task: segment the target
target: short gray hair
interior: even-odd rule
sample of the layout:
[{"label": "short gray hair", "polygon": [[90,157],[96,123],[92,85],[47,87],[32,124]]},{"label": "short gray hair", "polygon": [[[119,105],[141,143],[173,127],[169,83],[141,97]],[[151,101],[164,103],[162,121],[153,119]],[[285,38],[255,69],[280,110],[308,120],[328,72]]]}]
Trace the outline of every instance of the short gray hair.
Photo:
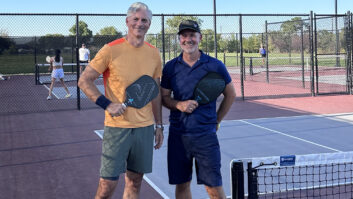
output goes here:
[{"label": "short gray hair", "polygon": [[135,13],[141,10],[142,9],[146,11],[150,22],[151,22],[152,18],[152,13],[151,11],[146,4],[140,2],[136,2],[132,4],[129,8],[127,12],[127,17],[129,17],[133,15]]}]

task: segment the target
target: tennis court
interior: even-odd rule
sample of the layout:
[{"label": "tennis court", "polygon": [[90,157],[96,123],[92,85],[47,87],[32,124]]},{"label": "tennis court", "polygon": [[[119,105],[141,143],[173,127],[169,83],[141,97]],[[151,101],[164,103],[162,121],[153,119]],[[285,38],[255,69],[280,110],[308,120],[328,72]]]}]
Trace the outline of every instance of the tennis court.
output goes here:
[{"label": "tennis court", "polygon": [[[104,113],[101,109],[73,110],[39,113],[4,115],[0,115],[0,180],[0,192],[4,198],[93,198],[97,187],[99,171],[101,150],[101,139],[93,131],[103,128]],[[230,196],[230,175],[229,164],[232,159],[268,156],[283,154],[305,154],[331,152],[328,149],[294,139],[254,126],[258,125],[284,133],[290,134],[343,151],[352,151],[349,141],[353,139],[344,136],[352,131],[351,114],[332,115],[322,116],[323,114],[353,112],[352,95],[328,96],[294,98],[249,100],[245,101],[238,100],[233,104],[223,123],[219,135],[222,153],[222,171],[224,179],[224,186],[227,196]],[[153,173],[147,175],[142,185],[141,194],[145,199],[173,198],[174,187],[168,184],[166,172],[166,141],[162,149],[155,151]],[[193,184],[192,190],[196,199],[208,198],[203,187]],[[124,182],[122,176],[113,199],[122,198]],[[168,111],[163,109],[163,121],[167,123]],[[52,100],[65,102],[70,100]],[[321,130],[323,135],[318,135]]]},{"label": "tennis court", "polygon": [[[239,120],[227,120],[222,123],[221,128],[217,134],[220,142],[222,157],[222,173],[225,193],[230,199],[231,195],[230,162],[234,159],[247,159],[255,157],[277,156],[284,155],[297,155],[338,152],[353,151],[351,140],[353,140],[353,113],[345,113],[341,114],[317,115],[311,115],[287,117],[266,118]],[[167,164],[166,160],[167,154],[167,142],[165,142],[160,150],[156,151],[154,155],[153,170],[153,174],[147,174],[145,178],[164,198],[174,198],[174,186],[168,184]],[[209,198],[204,188],[196,184],[196,177],[194,174],[192,184],[192,190],[193,198]],[[102,136],[103,131],[96,131],[97,135]],[[164,133],[166,138],[169,136],[167,128]]]}]

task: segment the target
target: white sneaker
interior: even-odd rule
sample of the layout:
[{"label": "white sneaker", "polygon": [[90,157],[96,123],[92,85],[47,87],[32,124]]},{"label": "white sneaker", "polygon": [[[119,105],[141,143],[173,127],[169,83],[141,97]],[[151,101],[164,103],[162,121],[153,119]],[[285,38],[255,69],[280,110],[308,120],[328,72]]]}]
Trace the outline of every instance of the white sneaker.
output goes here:
[{"label": "white sneaker", "polygon": [[70,94],[67,94],[66,93],[65,98],[69,98],[73,95]]},{"label": "white sneaker", "polygon": [[53,97],[49,96],[48,95],[47,100],[51,100],[52,98]]}]

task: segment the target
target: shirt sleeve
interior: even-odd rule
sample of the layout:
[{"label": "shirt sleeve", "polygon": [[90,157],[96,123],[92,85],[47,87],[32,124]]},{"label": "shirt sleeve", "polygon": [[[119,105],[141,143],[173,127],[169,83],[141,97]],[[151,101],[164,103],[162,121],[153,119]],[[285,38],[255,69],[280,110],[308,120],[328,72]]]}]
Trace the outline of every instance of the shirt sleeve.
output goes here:
[{"label": "shirt sleeve", "polygon": [[94,58],[90,63],[89,65],[99,73],[101,74],[108,69],[109,66],[111,61],[111,50],[109,46],[107,45],[106,45],[102,48],[101,48]]},{"label": "shirt sleeve", "polygon": [[162,67],[161,58],[158,50],[156,48],[156,54],[155,58],[157,63],[157,67],[156,68],[153,76],[154,80],[156,78],[160,78],[162,74]]},{"label": "shirt sleeve", "polygon": [[219,73],[222,74],[222,75],[224,79],[226,84],[230,83],[232,80],[230,75],[225,65],[221,62],[220,61],[220,66],[218,68]]},{"label": "shirt sleeve", "polygon": [[161,87],[165,88],[166,89],[171,89],[170,79],[170,75],[171,75],[168,69],[169,64],[167,63],[164,67],[162,73],[161,83]]}]

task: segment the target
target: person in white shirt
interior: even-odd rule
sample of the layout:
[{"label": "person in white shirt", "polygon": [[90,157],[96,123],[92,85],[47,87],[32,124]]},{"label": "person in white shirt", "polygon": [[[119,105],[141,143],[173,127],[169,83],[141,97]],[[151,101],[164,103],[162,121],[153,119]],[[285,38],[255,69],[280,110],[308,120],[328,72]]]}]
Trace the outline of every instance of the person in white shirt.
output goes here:
[{"label": "person in white shirt", "polygon": [[[82,63],[89,63],[90,61],[90,52],[88,48],[85,47],[87,46],[83,43],[81,48],[79,50],[79,62]],[[84,64],[80,64],[80,73],[82,73],[83,67],[87,66]]]}]

